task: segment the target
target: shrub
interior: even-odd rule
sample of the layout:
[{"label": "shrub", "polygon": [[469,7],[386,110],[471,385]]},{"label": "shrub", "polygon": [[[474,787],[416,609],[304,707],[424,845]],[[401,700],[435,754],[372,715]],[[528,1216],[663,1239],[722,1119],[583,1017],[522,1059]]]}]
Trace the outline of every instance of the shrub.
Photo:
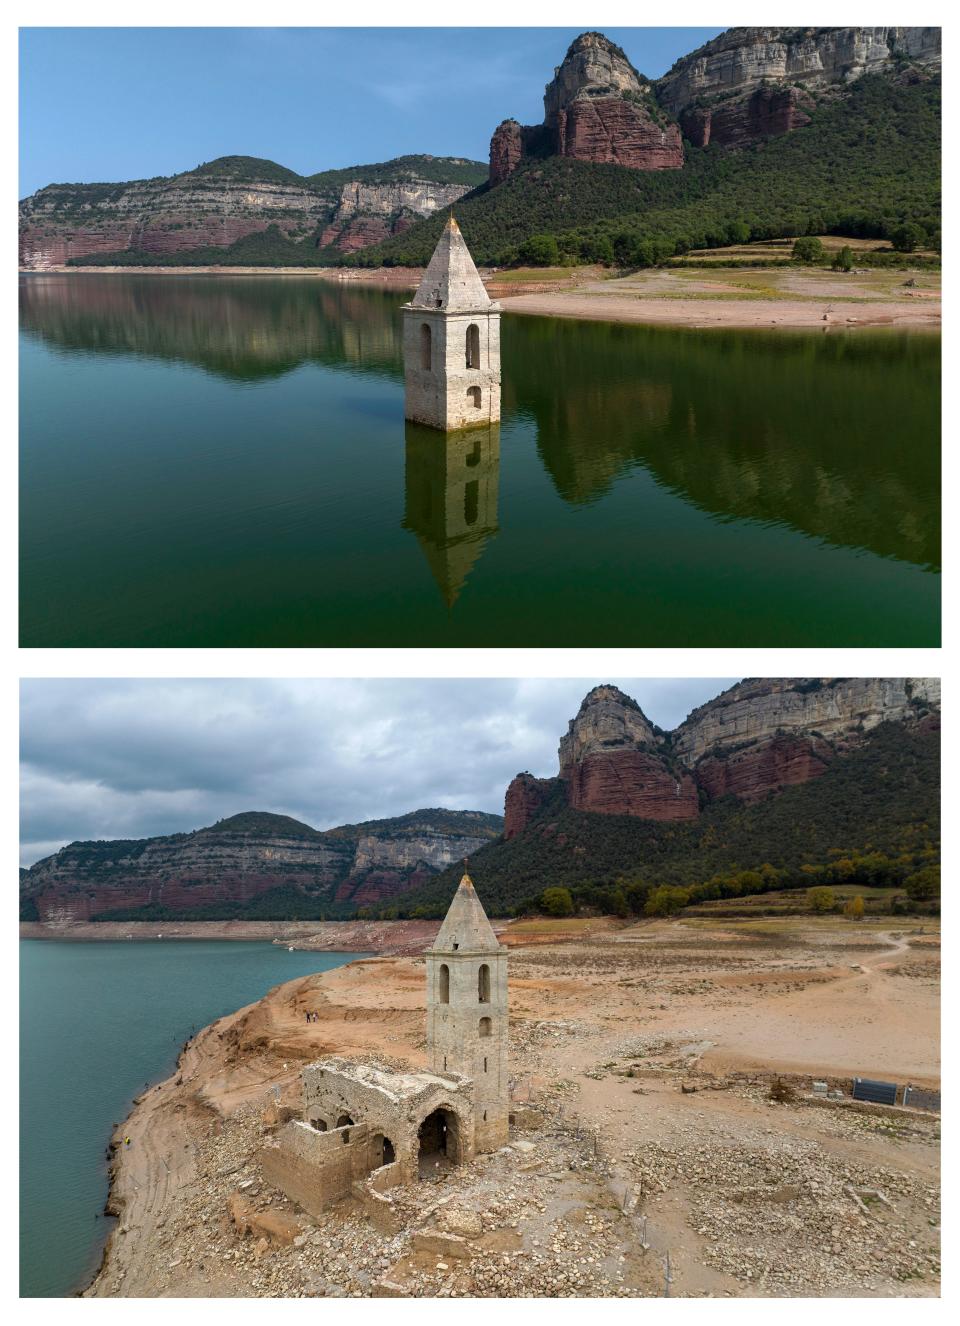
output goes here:
[{"label": "shrub", "polygon": [[807,899],[810,910],[816,913],[825,913],[833,910],[835,903],[835,896],[832,889],[824,887],[818,887],[808,890]]},{"label": "shrub", "polygon": [[540,904],[545,914],[554,917],[567,917],[574,914],[574,906],[572,896],[569,889],[562,887],[552,887],[544,890],[540,898]]},{"label": "shrub", "polygon": [[854,920],[858,920],[862,918],[865,910],[863,896],[857,895],[848,900],[844,907],[844,915],[849,918]]},{"label": "shrub", "polygon": [[853,252],[849,246],[843,246],[837,253],[834,258],[832,265],[833,270],[848,272],[852,270],[854,265]]},{"label": "shrub", "polygon": [[811,236],[797,238],[793,246],[792,255],[795,261],[805,264],[813,264],[821,261],[824,255],[823,245],[819,238]]}]

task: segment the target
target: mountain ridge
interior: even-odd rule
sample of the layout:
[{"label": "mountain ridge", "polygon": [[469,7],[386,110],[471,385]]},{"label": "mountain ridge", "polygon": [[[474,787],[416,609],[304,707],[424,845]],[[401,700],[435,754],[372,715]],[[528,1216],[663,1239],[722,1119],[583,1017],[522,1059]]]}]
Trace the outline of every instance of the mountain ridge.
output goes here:
[{"label": "mountain ridge", "polygon": [[246,811],[196,830],[144,839],[75,841],[20,874],[21,919],[60,922],[99,919],[228,919],[234,915],[263,919],[328,919],[355,914],[358,907],[380,902],[473,851],[500,832],[502,818],[483,812],[430,808],[383,820],[373,820],[321,830],[284,815]]}]

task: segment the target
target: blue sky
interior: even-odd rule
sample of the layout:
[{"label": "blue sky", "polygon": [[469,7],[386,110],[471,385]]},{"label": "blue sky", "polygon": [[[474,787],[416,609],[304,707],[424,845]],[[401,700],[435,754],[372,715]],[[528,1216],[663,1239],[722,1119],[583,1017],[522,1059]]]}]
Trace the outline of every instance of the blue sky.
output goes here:
[{"label": "blue sky", "polygon": [[[105,182],[174,174],[221,155],[240,154],[270,158],[301,173],[378,161],[415,151],[487,159],[490,135],[500,120],[512,115],[526,124],[542,121],[542,89],[580,28],[299,28],[26,28],[21,31],[20,197],[52,182]],[[604,29],[644,75],[657,78],[677,59],[720,32],[720,28],[609,28]]]}]

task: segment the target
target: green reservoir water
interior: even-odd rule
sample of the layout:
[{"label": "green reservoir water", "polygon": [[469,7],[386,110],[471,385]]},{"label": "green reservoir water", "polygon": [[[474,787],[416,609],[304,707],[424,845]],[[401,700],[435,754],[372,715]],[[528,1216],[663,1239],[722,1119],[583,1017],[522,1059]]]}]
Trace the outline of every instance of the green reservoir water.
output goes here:
[{"label": "green reservoir water", "polygon": [[180,1048],[192,1032],[258,998],[281,982],[348,963],[361,954],[293,952],[270,943],[189,941],[72,943],[42,940],[20,942],[20,1174],[21,1296],[34,1297],[66,1296],[83,1287],[95,1271],[112,1222],[101,1214],[108,1190],[106,1152],[113,1125],[127,1117],[134,1096],[172,1071]]},{"label": "green reservoir water", "polygon": [[502,328],[503,418],[500,428],[448,438],[404,423],[399,306],[408,296],[305,278],[102,275],[30,275],[21,281],[21,644],[28,646],[929,646],[939,644],[940,337],[894,333],[695,332],[504,315]]}]

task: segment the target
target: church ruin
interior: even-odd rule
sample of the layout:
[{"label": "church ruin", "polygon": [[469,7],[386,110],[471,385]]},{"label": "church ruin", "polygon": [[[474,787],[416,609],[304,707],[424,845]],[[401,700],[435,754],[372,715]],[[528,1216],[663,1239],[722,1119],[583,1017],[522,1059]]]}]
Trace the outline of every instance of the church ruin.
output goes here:
[{"label": "church ruin", "polygon": [[432,947],[426,951],[428,1071],[397,1071],[332,1056],[303,1069],[304,1119],[290,1121],[263,1147],[263,1177],[313,1215],[348,1195],[360,1200],[377,1224],[389,1228],[391,1215],[388,1191],[507,1144],[509,1131],[507,950],[499,944],[470,878],[465,873]]},{"label": "church ruin", "polygon": [[405,418],[447,432],[500,422],[500,304],[490,301],[455,218],[450,217],[411,302],[403,306],[403,348],[405,387]]}]

